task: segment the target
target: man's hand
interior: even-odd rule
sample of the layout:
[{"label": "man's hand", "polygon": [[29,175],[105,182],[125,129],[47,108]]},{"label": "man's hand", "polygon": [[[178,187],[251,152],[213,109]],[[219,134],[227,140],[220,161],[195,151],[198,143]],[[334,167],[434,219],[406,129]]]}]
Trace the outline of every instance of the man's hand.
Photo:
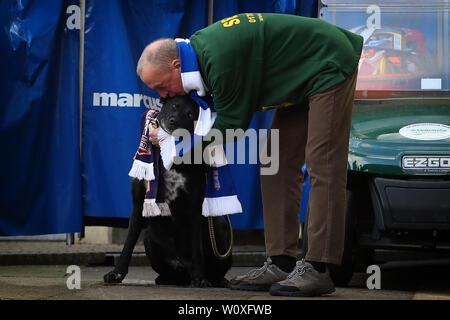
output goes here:
[{"label": "man's hand", "polygon": [[149,131],[149,137],[152,144],[156,146],[159,146],[158,131],[159,133],[160,128],[155,128],[152,126],[150,126]]}]

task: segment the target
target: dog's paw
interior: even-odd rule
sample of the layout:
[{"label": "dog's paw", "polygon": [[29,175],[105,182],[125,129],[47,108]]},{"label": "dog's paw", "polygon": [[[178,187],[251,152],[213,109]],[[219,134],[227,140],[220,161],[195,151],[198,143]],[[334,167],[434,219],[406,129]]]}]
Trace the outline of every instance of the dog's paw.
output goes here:
[{"label": "dog's paw", "polygon": [[222,288],[228,288],[229,281],[225,278],[223,278],[223,279],[216,283],[215,282],[215,287]]},{"label": "dog's paw", "polygon": [[117,272],[113,270],[104,275],[104,282],[112,284],[113,283],[121,283],[124,278],[125,278],[125,274],[122,274]]},{"label": "dog's paw", "polygon": [[201,288],[212,287],[212,285],[207,279],[201,278],[195,278],[191,280],[191,282],[190,286],[193,287]]}]

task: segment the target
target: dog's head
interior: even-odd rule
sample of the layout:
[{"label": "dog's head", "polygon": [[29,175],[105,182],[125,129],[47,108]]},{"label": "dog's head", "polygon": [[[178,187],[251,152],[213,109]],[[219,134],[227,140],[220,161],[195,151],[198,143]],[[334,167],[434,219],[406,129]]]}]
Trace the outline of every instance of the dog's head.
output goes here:
[{"label": "dog's head", "polygon": [[177,96],[161,99],[162,105],[161,110],[157,117],[158,122],[163,129],[170,134],[177,129],[185,129],[190,132],[194,132],[194,123],[198,118],[199,112],[199,108],[196,102],[187,95],[182,96]]}]

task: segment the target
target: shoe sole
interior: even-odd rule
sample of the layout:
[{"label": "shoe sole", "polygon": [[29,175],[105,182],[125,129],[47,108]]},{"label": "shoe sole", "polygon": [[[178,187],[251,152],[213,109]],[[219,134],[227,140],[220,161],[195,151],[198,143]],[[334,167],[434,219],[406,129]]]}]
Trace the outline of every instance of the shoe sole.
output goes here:
[{"label": "shoe sole", "polygon": [[239,283],[241,284],[229,284],[228,288],[233,290],[252,291],[269,291],[269,290],[272,285],[272,284],[261,285],[249,284],[243,283]]},{"label": "shoe sole", "polygon": [[278,288],[274,288],[269,290],[270,295],[277,296],[301,297],[309,297],[320,296],[333,293],[335,292],[335,288],[322,289],[318,289],[312,292],[296,291],[283,290],[283,287]]}]

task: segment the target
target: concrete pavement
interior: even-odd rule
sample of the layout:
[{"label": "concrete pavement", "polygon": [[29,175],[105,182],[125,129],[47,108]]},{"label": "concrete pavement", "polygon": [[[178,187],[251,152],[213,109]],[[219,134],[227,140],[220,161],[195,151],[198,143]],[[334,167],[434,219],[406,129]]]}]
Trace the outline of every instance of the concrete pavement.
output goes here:
[{"label": "concrete pavement", "polygon": [[[66,274],[67,266],[56,265],[48,266],[32,266],[0,266],[0,295],[1,299],[50,300],[160,300],[296,300],[306,298],[289,298],[272,296],[267,292],[257,292],[225,289],[219,288],[195,288],[168,286],[157,286],[154,282],[157,275],[150,267],[132,266],[123,284],[107,285],[103,283],[103,275],[112,269],[112,267],[97,266],[93,267],[80,266],[80,272],[81,278],[80,289],[69,289],[66,282],[71,274]],[[335,294],[314,299],[331,299],[335,300],[348,299],[385,299],[408,300],[413,298],[414,293],[407,290],[392,291],[380,290],[368,290],[365,286],[364,274],[357,274],[350,287],[337,289]],[[233,267],[227,275],[227,279],[237,275],[249,271],[251,267]]]},{"label": "concrete pavement", "polygon": [[[103,275],[113,269],[114,259],[122,250],[122,245],[97,245],[78,243],[69,247],[62,241],[0,241],[0,299],[47,300],[174,300],[199,301],[208,300],[219,301],[238,300],[242,301],[265,300],[311,300],[311,299],[275,297],[263,292],[238,291],[219,288],[190,288],[167,286],[157,286],[153,283],[157,275],[149,265],[142,244],[136,247],[128,275],[121,285],[107,285],[103,283]],[[437,255],[381,251],[377,253],[375,261],[381,267],[381,290],[368,290],[367,285],[368,275],[364,272],[356,273],[348,287],[337,287],[334,294],[313,300],[373,300],[450,299],[450,255]],[[263,247],[256,245],[242,245],[234,247],[234,265],[227,275],[228,279],[246,272],[256,266],[261,266],[265,258]],[[80,266],[80,289],[69,289],[67,283],[71,274],[66,274],[70,265]]]}]

